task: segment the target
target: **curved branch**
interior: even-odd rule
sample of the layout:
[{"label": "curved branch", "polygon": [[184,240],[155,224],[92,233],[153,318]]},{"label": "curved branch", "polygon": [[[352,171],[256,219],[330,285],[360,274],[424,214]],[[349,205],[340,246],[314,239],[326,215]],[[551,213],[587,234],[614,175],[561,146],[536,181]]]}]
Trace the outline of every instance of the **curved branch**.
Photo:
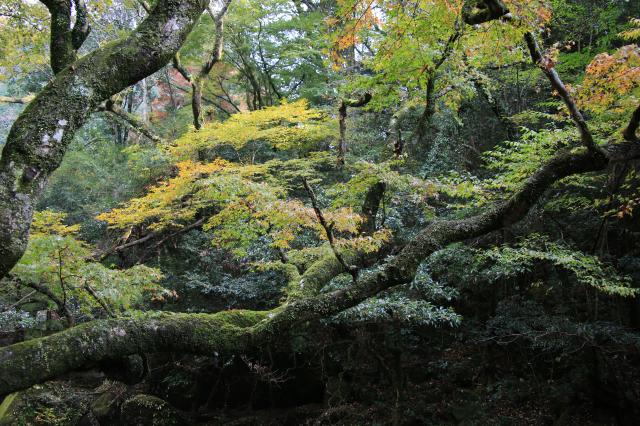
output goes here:
[{"label": "curved branch", "polygon": [[529,50],[532,59],[535,65],[542,70],[549,80],[553,88],[563,100],[568,109],[573,120],[580,133],[582,144],[590,150],[596,152],[600,151],[599,150],[584,118],[553,65],[549,60],[545,59],[534,36],[530,31],[525,34],[525,40]]},{"label": "curved branch", "polygon": [[[249,334],[246,328],[267,315],[254,313],[246,317],[237,312],[223,312],[215,315],[199,314],[142,314],[135,317],[118,319],[110,319],[86,323],[49,337],[27,341],[0,349],[0,396],[55,377],[82,366],[88,366],[110,358],[124,357],[130,354],[164,351],[212,353],[216,351],[243,351],[249,346]],[[24,367],[31,365],[35,368],[19,371]]]}]

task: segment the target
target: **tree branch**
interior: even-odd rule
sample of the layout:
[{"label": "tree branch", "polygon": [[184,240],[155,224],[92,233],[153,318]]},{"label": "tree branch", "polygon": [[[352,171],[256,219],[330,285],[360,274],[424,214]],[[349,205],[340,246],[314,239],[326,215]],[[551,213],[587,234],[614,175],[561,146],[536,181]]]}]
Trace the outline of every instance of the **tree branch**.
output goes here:
[{"label": "tree branch", "polygon": [[509,12],[505,4],[500,0],[466,0],[463,6],[462,13],[465,22],[470,25],[476,25],[505,17]]},{"label": "tree branch", "polygon": [[98,108],[98,111],[111,113],[128,124],[137,132],[157,144],[161,144],[163,140],[142,120],[135,115],[126,111],[116,104],[116,102],[112,99],[108,99],[106,103]]},{"label": "tree branch", "polygon": [[309,184],[306,178],[302,178],[303,184],[311,200],[314,211],[319,222],[324,229],[331,248],[336,258],[345,270],[351,274],[354,282],[357,280],[358,272],[357,267],[347,264],[342,255],[337,249],[333,233],[334,224],[327,222],[320,208],[313,190]]},{"label": "tree branch", "polygon": [[215,12],[209,2],[207,9],[214,22],[215,28],[215,35],[214,46],[210,58],[202,66],[199,72],[194,77],[182,63],[178,52],[173,56],[173,67],[191,84],[193,123],[196,130],[201,129],[203,124],[202,113],[202,101],[203,97],[202,93],[203,89],[202,84],[202,80],[207,77],[215,65],[222,60],[224,42],[224,17],[232,0],[223,0],[221,10]]},{"label": "tree branch", "polygon": [[209,74],[214,66],[222,59],[224,39],[224,18],[232,0],[223,0],[221,9],[216,13],[210,4],[207,10],[214,22],[215,26],[215,35],[214,46],[210,58],[203,66],[200,72],[201,77]]},{"label": "tree branch", "polygon": [[41,294],[45,296],[53,302],[57,306],[57,310],[60,315],[64,316],[67,320],[68,326],[71,327],[75,325],[75,317],[69,309],[65,301],[61,299],[56,295],[48,288],[46,286],[31,282],[27,281],[20,280],[19,278],[11,276],[11,280],[16,283],[22,286],[30,288]]},{"label": "tree branch", "polygon": [[173,67],[178,71],[187,82],[191,83],[192,79],[192,76],[188,69],[183,65],[180,57],[179,53],[177,53],[173,56],[172,61]]},{"label": "tree branch", "polygon": [[35,95],[31,94],[30,94],[23,97],[14,97],[0,96],[0,103],[10,103],[23,104],[27,104],[31,102],[35,97]]},{"label": "tree branch", "polygon": [[84,0],[74,0],[76,15],[76,20],[72,32],[72,43],[73,47],[77,52],[84,43],[91,31],[91,27],[89,23],[87,6]]},{"label": "tree branch", "polygon": [[357,107],[355,108],[366,106],[371,101],[372,97],[371,93],[367,93],[356,99],[345,99],[341,100],[339,110],[339,128],[340,134],[338,152],[337,163],[339,167],[344,166],[347,151],[346,130],[348,111],[348,107]]},{"label": "tree branch", "polygon": [[[100,253],[94,254],[92,258],[95,260],[101,261],[110,255],[144,243],[162,235],[160,232],[151,232],[145,236],[136,240],[112,248]],[[187,225],[173,233],[168,235],[154,245],[156,249],[160,247],[169,240],[175,237],[198,227],[202,225],[209,217],[204,217],[191,224]]]},{"label": "tree branch", "polygon": [[90,284],[85,281],[83,287],[90,295],[102,308],[106,312],[109,317],[115,318],[116,316],[112,309],[108,305],[93,288]]},{"label": "tree branch", "polygon": [[596,152],[600,152],[596,144],[585,120],[582,114],[566,88],[559,75],[555,69],[552,62],[544,57],[532,32],[527,32],[524,37],[534,64],[539,67],[549,80],[554,90],[560,95],[568,109],[572,118],[578,129],[581,137],[582,144],[590,150]]},{"label": "tree branch", "polygon": [[68,66],[76,61],[76,50],[74,46],[71,25],[71,13],[72,5],[70,0],[40,0],[50,12],[51,16],[50,61],[53,72],[57,74]]}]

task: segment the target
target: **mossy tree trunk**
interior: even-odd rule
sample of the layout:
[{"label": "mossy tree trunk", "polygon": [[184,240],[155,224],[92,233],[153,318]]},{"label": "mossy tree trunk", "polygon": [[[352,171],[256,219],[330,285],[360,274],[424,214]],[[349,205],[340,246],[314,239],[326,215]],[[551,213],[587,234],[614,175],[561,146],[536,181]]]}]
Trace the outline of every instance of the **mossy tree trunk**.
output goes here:
[{"label": "mossy tree trunk", "polygon": [[131,85],[162,68],[175,55],[208,3],[204,0],[160,0],[144,21],[128,37],[105,46],[76,61],[73,30],[69,29],[70,1],[45,1],[52,14],[52,63],[56,76],[28,106],[13,125],[0,159],[0,278],[5,277],[22,255],[26,247],[35,206],[52,172],[57,169],[75,133],[102,102]]}]

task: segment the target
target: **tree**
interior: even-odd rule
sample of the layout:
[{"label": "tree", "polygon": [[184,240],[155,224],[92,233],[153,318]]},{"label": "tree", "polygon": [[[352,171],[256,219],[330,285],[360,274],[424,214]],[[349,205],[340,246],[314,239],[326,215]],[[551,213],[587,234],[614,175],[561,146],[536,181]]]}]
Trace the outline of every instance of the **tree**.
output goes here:
[{"label": "tree", "polygon": [[36,203],[42,192],[51,173],[58,167],[73,136],[102,102],[164,66],[176,53],[195,24],[206,5],[203,1],[180,2],[168,0],[158,2],[149,15],[131,35],[97,50],[76,61],[76,52],[83,42],[82,21],[76,21],[76,31],[70,29],[71,4],[68,0],[46,2],[52,17],[51,61],[56,77],[36,97],[13,125],[0,160],[0,276],[5,277],[24,252]]},{"label": "tree", "polygon": [[210,4],[207,10],[214,22],[215,30],[215,40],[210,58],[203,64],[197,74],[194,76],[187,70],[181,62],[178,54],[174,55],[173,62],[174,66],[180,73],[192,86],[192,106],[194,127],[198,130],[202,127],[202,91],[203,79],[207,77],[217,63],[221,61],[224,47],[224,17],[232,0],[223,0],[220,10],[215,12]]},{"label": "tree", "polygon": [[[436,221],[428,225],[396,254],[371,273],[359,276],[353,284],[341,290],[304,297],[294,297],[278,308],[267,312],[229,311],[213,314],[142,314],[130,318],[91,322],[45,338],[25,342],[0,349],[0,393],[12,392],[74,369],[112,357],[123,356],[139,352],[182,351],[201,353],[221,352],[240,353],[286,337],[293,328],[307,322],[332,316],[388,289],[411,282],[422,260],[437,250],[454,242],[462,241],[513,225],[525,217],[532,206],[555,183],[569,176],[602,171],[610,166],[640,157],[640,146],[637,133],[640,108],[636,106],[621,135],[617,133],[607,135],[610,142],[605,145],[597,145],[589,126],[547,55],[541,52],[533,33],[526,33],[526,41],[532,58],[562,99],[578,131],[577,141],[564,149],[559,149],[522,183],[507,199],[485,207],[481,213],[464,219]],[[496,19],[517,19],[508,13],[505,4],[498,0],[469,2],[473,7],[465,13],[465,22],[477,25]],[[293,286],[301,284],[299,272],[289,268]],[[332,259],[339,272],[351,262]]]}]

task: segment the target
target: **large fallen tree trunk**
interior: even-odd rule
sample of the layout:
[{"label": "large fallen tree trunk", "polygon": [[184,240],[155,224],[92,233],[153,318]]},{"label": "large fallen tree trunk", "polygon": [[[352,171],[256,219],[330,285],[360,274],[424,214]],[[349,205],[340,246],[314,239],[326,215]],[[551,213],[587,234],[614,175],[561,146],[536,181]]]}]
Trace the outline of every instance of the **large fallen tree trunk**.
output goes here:
[{"label": "large fallen tree trunk", "polygon": [[434,222],[422,231],[394,257],[375,273],[362,275],[356,284],[347,289],[296,300],[289,304],[268,312],[230,311],[213,314],[139,314],[134,317],[90,322],[47,337],[20,343],[0,349],[0,394],[6,394],[55,377],[68,371],[88,366],[103,360],[139,353],[173,351],[207,354],[217,352],[240,353],[286,336],[293,326],[305,322],[329,317],[361,302],[391,287],[410,282],[421,262],[434,252],[451,243],[479,236],[511,225],[522,219],[545,191],[556,182],[570,175],[604,170],[609,165],[616,162],[640,158],[640,142],[625,142],[604,147],[607,156],[582,148],[574,152],[561,152],[543,165],[510,199],[482,214],[461,220]]}]

